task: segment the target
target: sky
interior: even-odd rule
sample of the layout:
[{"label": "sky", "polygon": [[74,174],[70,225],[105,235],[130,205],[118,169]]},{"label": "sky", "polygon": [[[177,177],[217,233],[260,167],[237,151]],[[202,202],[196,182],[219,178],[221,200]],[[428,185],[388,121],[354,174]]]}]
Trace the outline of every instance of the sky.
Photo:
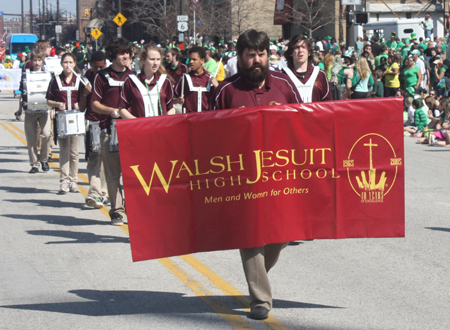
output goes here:
[{"label": "sky", "polygon": [[[21,10],[21,1],[19,0],[10,1],[6,0],[0,0],[0,11],[9,14],[19,14],[20,16]],[[76,8],[76,0],[60,0],[60,9],[64,9],[70,12],[75,16]],[[39,6],[39,0],[32,0],[33,6],[33,14],[37,14]],[[30,0],[24,0],[24,12],[29,14]],[[52,4],[52,9],[56,11],[56,0],[47,0],[48,4]],[[11,18],[14,16],[5,16],[5,19]],[[41,4],[42,6],[42,0],[40,0]]]}]

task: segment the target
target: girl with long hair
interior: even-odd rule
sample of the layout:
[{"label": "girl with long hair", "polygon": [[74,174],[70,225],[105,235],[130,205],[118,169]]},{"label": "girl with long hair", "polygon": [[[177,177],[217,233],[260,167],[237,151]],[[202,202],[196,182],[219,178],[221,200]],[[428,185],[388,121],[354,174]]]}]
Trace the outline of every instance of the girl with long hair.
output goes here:
[{"label": "girl with long hair", "polygon": [[150,117],[169,114],[174,114],[173,101],[174,95],[171,78],[167,73],[162,63],[163,54],[160,48],[153,46],[145,46],[140,53],[140,61],[141,73],[136,76],[132,75],[128,77],[123,86],[119,103],[119,108],[120,116],[125,119],[129,119],[143,117]]},{"label": "girl with long hair", "polygon": [[354,92],[352,95],[352,99],[368,98],[368,85],[374,85],[372,74],[369,65],[367,61],[364,57],[361,57],[357,60],[355,74],[353,80]]}]

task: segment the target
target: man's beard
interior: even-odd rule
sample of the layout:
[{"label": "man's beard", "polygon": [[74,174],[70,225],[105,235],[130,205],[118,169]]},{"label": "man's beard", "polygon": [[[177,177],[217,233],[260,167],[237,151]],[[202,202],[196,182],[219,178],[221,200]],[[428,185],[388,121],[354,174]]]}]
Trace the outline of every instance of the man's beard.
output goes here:
[{"label": "man's beard", "polygon": [[[269,72],[269,68],[268,61],[265,67],[261,63],[257,63],[253,64],[250,68],[247,68],[243,65],[240,70],[245,80],[252,84],[256,84],[262,82],[267,78]],[[255,70],[255,68],[260,68],[260,70]]]}]

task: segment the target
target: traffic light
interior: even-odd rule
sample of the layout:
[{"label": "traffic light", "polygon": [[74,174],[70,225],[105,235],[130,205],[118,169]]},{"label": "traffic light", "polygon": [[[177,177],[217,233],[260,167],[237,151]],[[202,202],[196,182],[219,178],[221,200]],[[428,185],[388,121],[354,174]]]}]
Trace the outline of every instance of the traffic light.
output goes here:
[{"label": "traffic light", "polygon": [[356,19],[355,17],[356,24],[364,24],[368,23],[368,18],[369,14],[366,12],[359,12],[361,13],[356,13]]},{"label": "traffic light", "polygon": [[89,9],[85,9],[85,17],[89,17]]}]

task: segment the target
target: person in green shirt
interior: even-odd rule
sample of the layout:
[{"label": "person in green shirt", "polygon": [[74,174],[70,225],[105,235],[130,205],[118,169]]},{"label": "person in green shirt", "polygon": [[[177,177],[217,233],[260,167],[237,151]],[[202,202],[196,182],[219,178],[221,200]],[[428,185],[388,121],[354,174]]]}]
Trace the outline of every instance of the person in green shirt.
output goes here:
[{"label": "person in green shirt", "polygon": [[389,54],[388,56],[389,49],[387,45],[383,45],[382,47],[381,45],[381,54],[375,57],[375,66],[376,68],[380,66],[381,59],[383,56],[386,60],[387,61]]},{"label": "person in green shirt", "polygon": [[421,83],[423,78],[422,74],[419,67],[415,63],[415,61],[413,57],[408,57],[408,67],[404,70],[403,75],[404,73],[405,88],[408,89],[408,87],[411,87],[415,90],[413,91],[417,90]]},{"label": "person in green shirt", "polygon": [[369,92],[369,96],[371,96],[371,98],[380,98],[384,97],[384,86],[382,81],[381,80],[383,73],[381,70],[375,70],[373,77],[375,82],[374,83],[372,92]]},{"label": "person in green shirt", "polygon": [[204,68],[208,71],[213,75],[214,75],[217,68],[217,64],[213,57],[212,56],[212,51],[210,50],[206,50],[206,60],[204,64]]},{"label": "person in green shirt", "polygon": [[390,49],[397,49],[398,45],[395,39],[396,37],[396,32],[392,32],[391,36],[391,40],[386,41],[385,45]]},{"label": "person in green shirt", "polygon": [[414,134],[421,130],[425,129],[424,128],[427,124],[427,117],[425,113],[422,108],[422,100],[420,99],[414,99],[412,105],[415,110],[414,115],[414,123],[410,126],[404,127],[404,131]]},{"label": "person in green shirt", "polygon": [[402,61],[404,61],[407,57],[409,54],[411,48],[410,44],[410,40],[407,38],[405,38],[404,41],[405,46],[402,49],[400,53],[401,53],[402,57]]},{"label": "person in green shirt", "polygon": [[426,44],[426,42],[425,44],[422,37],[420,38],[419,39],[419,47],[422,47],[424,51],[428,48]]}]

